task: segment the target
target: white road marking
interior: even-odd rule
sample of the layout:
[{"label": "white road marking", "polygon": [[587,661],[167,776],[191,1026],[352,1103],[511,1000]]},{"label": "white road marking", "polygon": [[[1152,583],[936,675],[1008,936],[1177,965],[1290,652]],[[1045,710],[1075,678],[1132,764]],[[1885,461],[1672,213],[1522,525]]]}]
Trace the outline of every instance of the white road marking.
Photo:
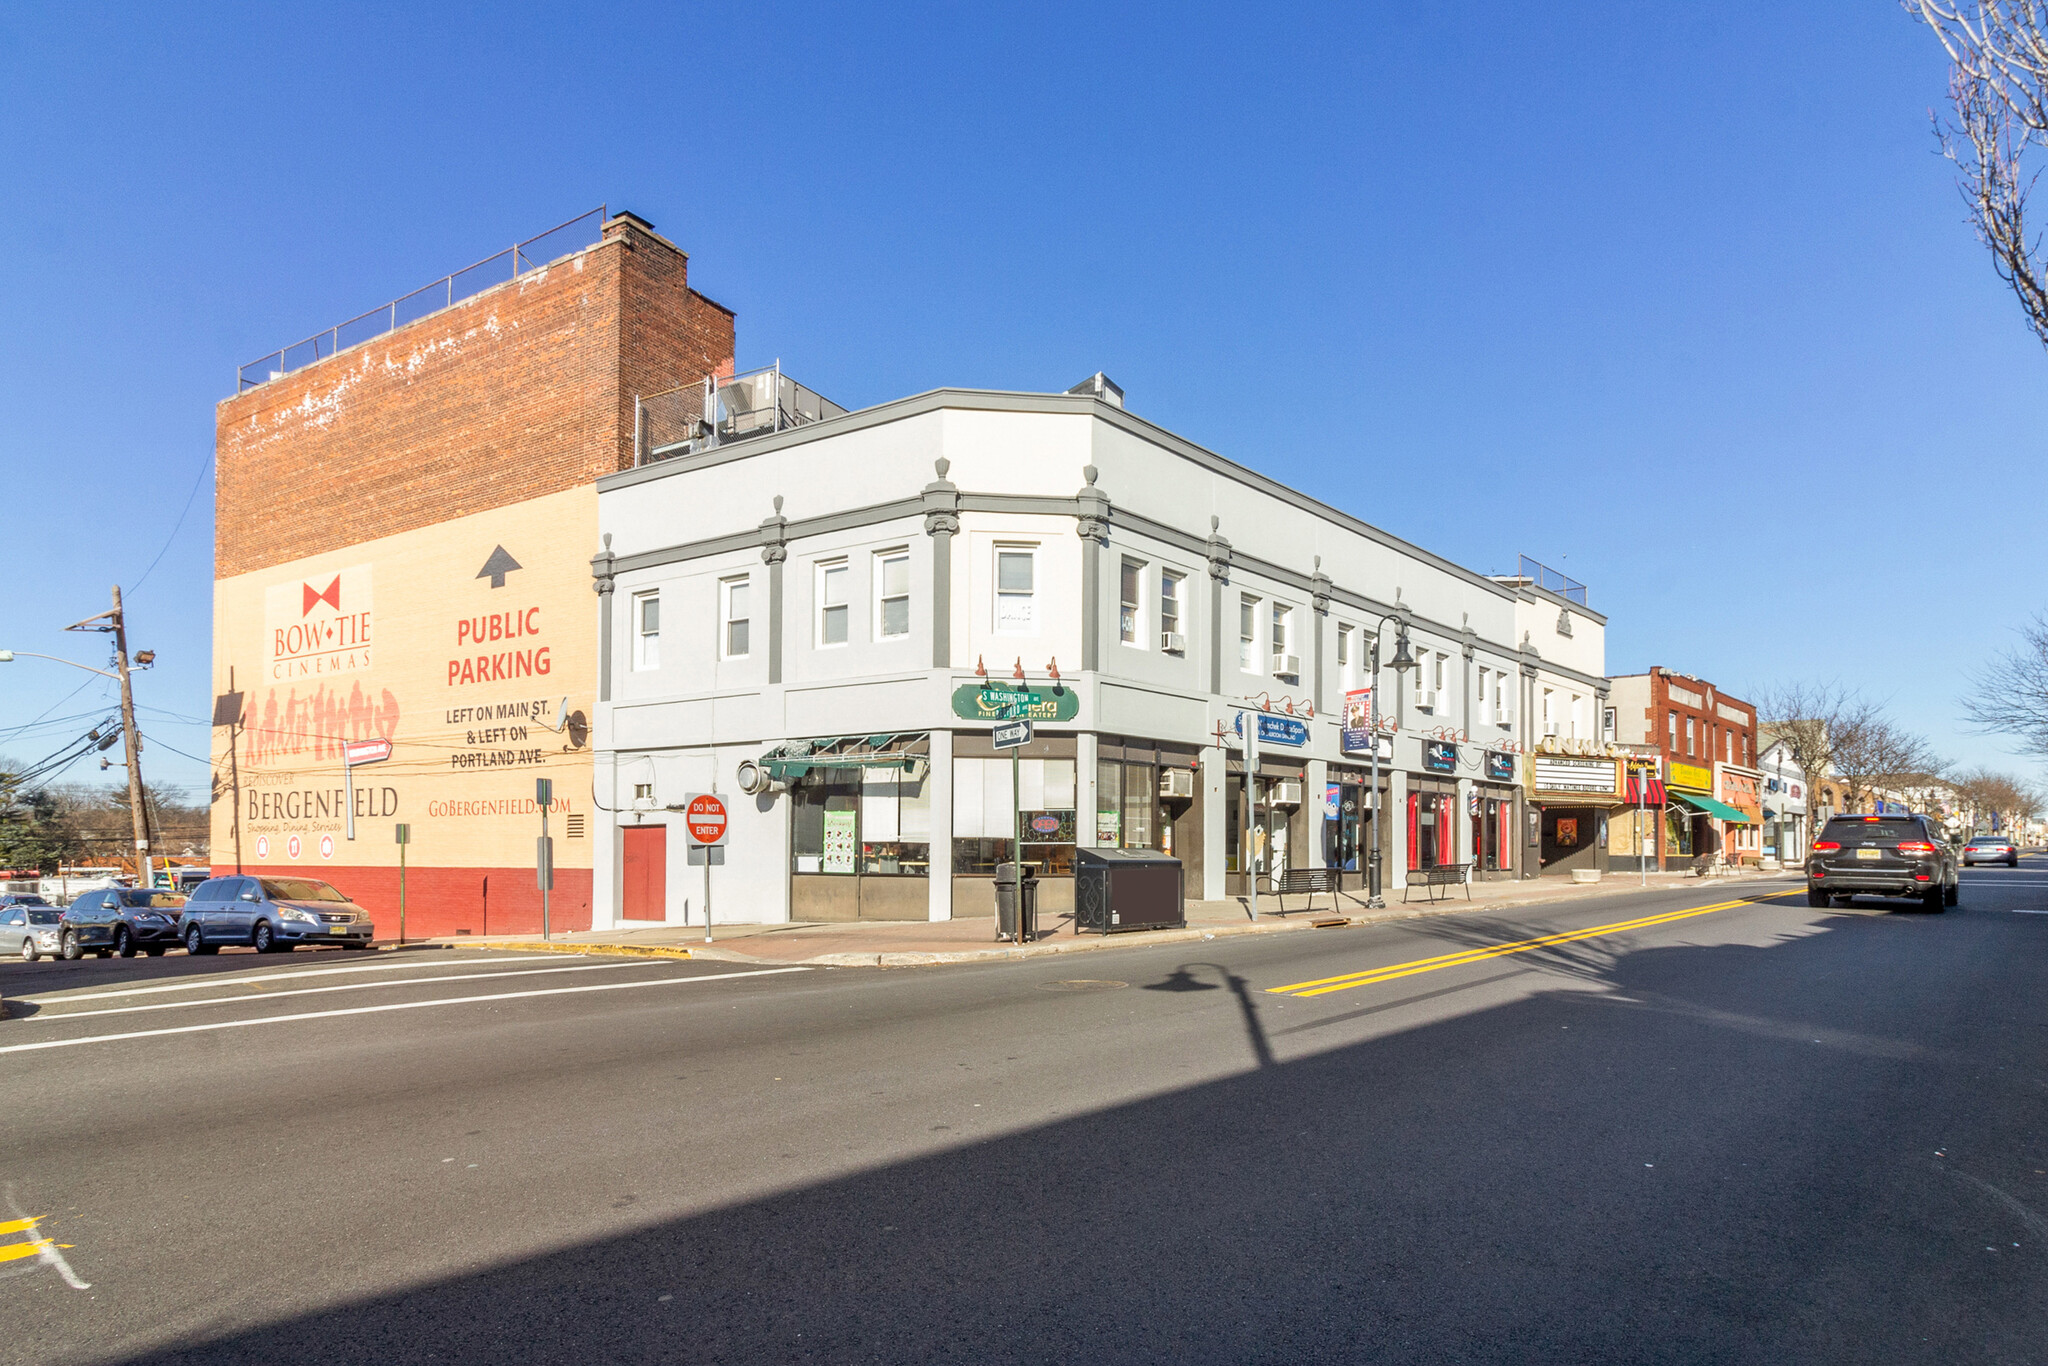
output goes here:
[{"label": "white road marking", "polygon": [[[483,960],[464,959],[434,962],[367,963],[355,966],[268,973],[256,976],[236,977],[223,973],[152,986],[91,993],[69,993],[52,996],[23,996],[15,998],[40,1003],[105,999],[203,989],[225,985],[238,985],[342,974],[472,966]],[[536,963],[555,961],[555,956],[543,954],[515,956],[507,954],[504,961]]]},{"label": "white road marking", "polygon": [[2010,908],[2011,913],[2043,915],[2048,915],[2048,909],[2020,908]]},{"label": "white road marking", "polygon": [[495,1001],[683,984],[812,971],[809,967],[796,966],[688,977],[663,978],[652,981],[600,984],[387,1004],[230,1021],[6,1046],[0,1048],[0,1054],[6,1054],[99,1043],[262,1025]]},{"label": "white road marking", "polygon": [[[660,965],[675,960],[659,959],[633,959],[621,961],[567,966],[527,968],[504,971],[447,976],[338,984],[265,993],[259,996],[237,996],[161,1002],[77,1012],[42,1012],[22,1018],[23,1022],[36,1021],[52,1022],[167,1009],[224,1005],[262,1004],[294,996],[366,989],[390,988],[550,973],[577,972]],[[57,1005],[80,998],[58,998]]]},{"label": "white road marking", "polygon": [[[42,1239],[38,1257],[39,1262],[56,1270],[69,1286],[76,1290],[89,1290],[92,1285],[77,1276],[52,1239]],[[17,1219],[28,1219],[15,1199],[13,1186],[10,1182],[5,1189],[6,1203]]]}]

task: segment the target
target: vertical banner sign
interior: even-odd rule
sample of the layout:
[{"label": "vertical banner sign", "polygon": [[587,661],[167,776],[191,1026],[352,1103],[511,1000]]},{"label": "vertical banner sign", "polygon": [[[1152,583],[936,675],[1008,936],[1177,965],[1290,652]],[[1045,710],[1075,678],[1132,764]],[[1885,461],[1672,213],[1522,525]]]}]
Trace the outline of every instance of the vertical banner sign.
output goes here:
[{"label": "vertical banner sign", "polygon": [[1368,753],[1372,742],[1371,727],[1372,689],[1367,688],[1346,691],[1341,732],[1341,748],[1345,753],[1354,754]]}]

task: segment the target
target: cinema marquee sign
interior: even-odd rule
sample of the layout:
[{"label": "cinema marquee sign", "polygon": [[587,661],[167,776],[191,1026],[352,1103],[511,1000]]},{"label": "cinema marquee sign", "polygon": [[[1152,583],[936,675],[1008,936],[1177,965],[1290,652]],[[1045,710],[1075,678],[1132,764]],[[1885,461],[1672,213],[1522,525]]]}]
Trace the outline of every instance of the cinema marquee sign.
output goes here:
[{"label": "cinema marquee sign", "polygon": [[1621,784],[1621,762],[1614,758],[1569,757],[1538,754],[1532,757],[1531,789],[1538,796],[1554,796],[1579,799],[1594,804],[1614,804],[1620,802]]}]

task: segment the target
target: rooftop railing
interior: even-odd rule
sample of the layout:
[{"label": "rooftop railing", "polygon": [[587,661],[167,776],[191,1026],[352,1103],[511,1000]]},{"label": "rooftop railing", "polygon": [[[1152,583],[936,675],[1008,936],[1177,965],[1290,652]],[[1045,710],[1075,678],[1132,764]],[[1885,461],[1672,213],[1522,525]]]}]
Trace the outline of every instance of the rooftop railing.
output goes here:
[{"label": "rooftop railing", "polygon": [[237,368],[238,393],[276,379],[379,336],[552,263],[599,241],[608,216],[603,205],[378,307]]},{"label": "rooftop railing", "polygon": [[636,406],[636,465],[705,451],[714,447],[839,417],[849,411],[782,373],[778,361],[770,366],[728,377],[710,376],[699,382],[638,399]]},{"label": "rooftop railing", "polygon": [[1517,576],[1581,606],[1587,605],[1587,586],[1525,555],[1518,558]]}]

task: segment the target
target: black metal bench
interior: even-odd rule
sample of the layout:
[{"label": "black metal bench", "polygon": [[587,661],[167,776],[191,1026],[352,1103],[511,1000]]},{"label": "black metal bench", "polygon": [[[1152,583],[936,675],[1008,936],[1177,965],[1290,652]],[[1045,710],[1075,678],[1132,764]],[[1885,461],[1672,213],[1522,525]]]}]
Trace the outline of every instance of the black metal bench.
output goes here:
[{"label": "black metal bench", "polygon": [[1428,899],[1433,902],[1439,899],[1437,889],[1458,885],[1463,886],[1470,901],[1469,872],[1473,864],[1467,863],[1441,865],[1408,872],[1403,899],[1404,903],[1409,900],[1409,893],[1419,885],[1429,891]]},{"label": "black metal bench", "polygon": [[1308,900],[1303,910],[1313,912],[1313,895],[1319,892],[1326,892],[1332,895],[1332,908],[1336,910],[1336,894],[1339,890],[1340,870],[1324,868],[1283,869],[1276,881],[1275,893],[1279,896],[1281,913],[1285,915],[1285,896],[1292,894],[1305,894]]}]

